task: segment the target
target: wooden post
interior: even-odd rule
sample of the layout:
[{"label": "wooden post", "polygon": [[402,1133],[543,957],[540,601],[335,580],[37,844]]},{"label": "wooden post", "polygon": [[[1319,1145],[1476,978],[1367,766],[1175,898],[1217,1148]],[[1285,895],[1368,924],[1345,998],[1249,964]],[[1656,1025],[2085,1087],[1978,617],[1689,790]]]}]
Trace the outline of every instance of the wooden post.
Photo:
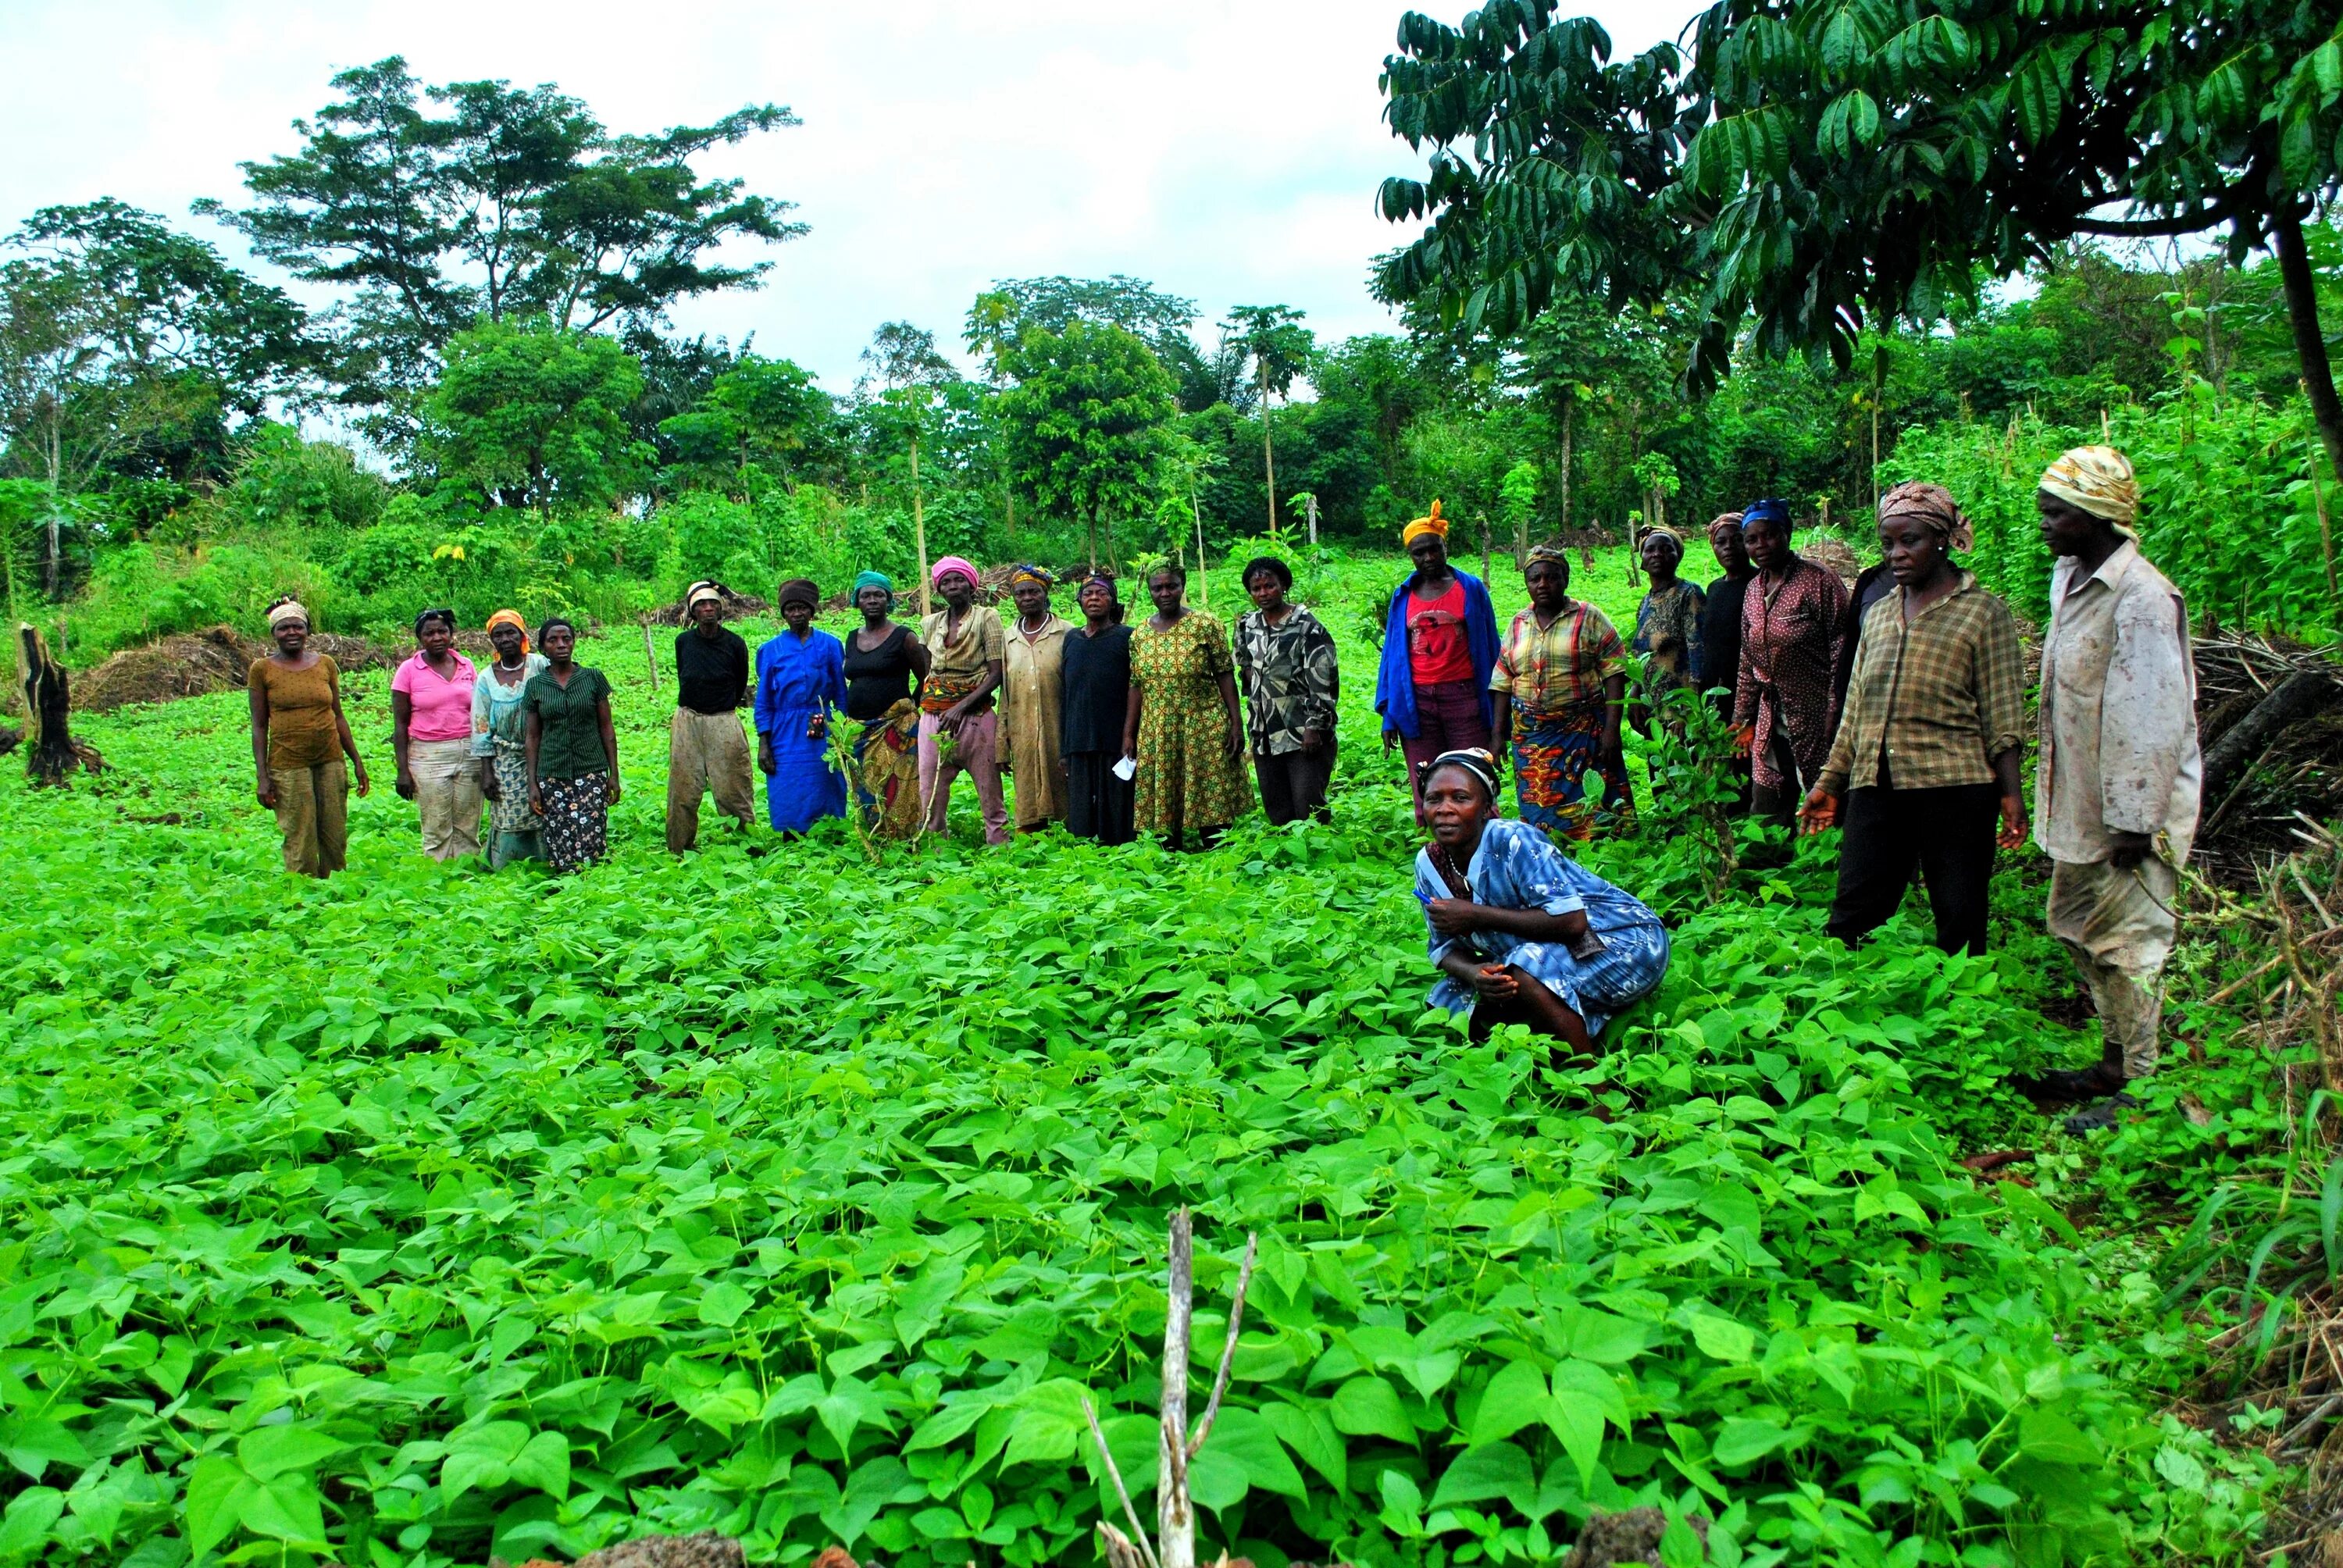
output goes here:
[{"label": "wooden post", "polygon": [[69,687],[66,673],[51,654],[42,632],[29,624],[20,624],[18,635],[19,665],[27,720],[24,734],[28,778],[35,786],[62,787],[76,766],[95,774],[104,769],[104,759],[96,749],[74,739],[69,733]]},{"label": "wooden post", "polygon": [[1170,1225],[1168,1310],[1161,1375],[1157,1544],[1161,1568],[1195,1568],[1193,1510],[1188,1486],[1187,1403],[1192,1306],[1192,1221],[1185,1206],[1173,1211]]},{"label": "wooden post", "polygon": [[919,594],[920,612],[923,617],[930,611],[930,587],[927,546],[924,530],[923,497],[920,486],[919,466],[920,447],[918,436],[915,430],[910,449],[914,509],[915,540],[919,575]]},{"label": "wooden post", "polygon": [[1308,493],[1305,498],[1307,533],[1308,543],[1314,549],[1318,544],[1319,506],[1315,493]]},{"label": "wooden post", "polygon": [[[651,634],[649,616],[646,613],[641,621],[641,630],[648,673],[652,692],[656,695],[659,686],[654,641]],[[687,603],[686,611],[687,622],[689,617],[689,607]]]},{"label": "wooden post", "polygon": [[1265,360],[1256,354],[1256,361],[1259,367],[1264,433],[1264,454],[1269,532],[1274,534],[1277,528],[1276,494],[1271,427],[1270,394],[1267,379]]},{"label": "wooden post", "polygon": [[1201,517],[1199,512],[1195,519],[1197,552],[1196,572],[1198,588],[1198,600],[1200,608],[1209,608],[1209,582],[1207,574],[1206,551],[1203,531],[1201,523]]},{"label": "wooden post", "polygon": [[1483,571],[1482,575],[1484,585],[1489,581],[1491,573],[1492,539],[1490,525],[1485,513],[1481,521],[1481,538]]}]

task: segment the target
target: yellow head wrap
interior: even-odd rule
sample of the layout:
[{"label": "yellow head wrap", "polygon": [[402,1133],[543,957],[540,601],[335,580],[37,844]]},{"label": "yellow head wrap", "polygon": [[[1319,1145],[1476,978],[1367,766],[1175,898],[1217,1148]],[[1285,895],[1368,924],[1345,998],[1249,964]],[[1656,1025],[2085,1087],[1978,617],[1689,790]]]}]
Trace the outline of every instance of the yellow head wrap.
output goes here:
[{"label": "yellow head wrap", "polygon": [[500,625],[509,625],[521,631],[521,650],[525,657],[530,650],[531,646],[527,628],[527,623],[518,610],[513,608],[502,608],[493,613],[486,621],[484,631],[492,631]]},{"label": "yellow head wrap", "polygon": [[2039,482],[2040,488],[2086,513],[2114,524],[2117,530],[2129,536],[2137,519],[2139,492],[2134,470],[2127,457],[2110,446],[2086,446],[2067,451],[2048,467]]},{"label": "yellow head wrap", "polygon": [[1449,528],[1449,519],[1442,515],[1441,500],[1435,498],[1432,503],[1427,516],[1412,520],[1403,528],[1402,540],[1403,548],[1409,547],[1418,538],[1429,536],[1444,539]]},{"label": "yellow head wrap", "polygon": [[297,601],[288,599],[270,608],[267,614],[267,626],[272,632],[280,625],[290,620],[298,620],[307,628],[310,623],[310,618],[305,608]]}]

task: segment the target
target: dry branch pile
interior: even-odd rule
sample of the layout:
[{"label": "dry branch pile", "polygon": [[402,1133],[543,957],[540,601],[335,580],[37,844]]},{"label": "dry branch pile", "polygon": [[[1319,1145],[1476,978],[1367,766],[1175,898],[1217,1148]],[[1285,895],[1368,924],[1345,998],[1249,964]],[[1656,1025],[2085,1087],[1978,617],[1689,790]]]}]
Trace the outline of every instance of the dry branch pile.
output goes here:
[{"label": "dry branch pile", "polygon": [[2197,851],[2220,880],[2248,887],[2258,879],[2256,866],[2299,849],[2298,813],[2326,820],[2343,812],[2343,668],[2323,654],[2260,638],[2200,631],[2194,642],[2200,745],[2208,762]]},{"label": "dry branch pile", "polygon": [[[176,635],[116,654],[99,666],[75,678],[75,705],[79,710],[103,713],[134,703],[160,702],[245,688],[250,663],[273,652],[273,644],[221,624],[200,632]],[[391,669],[397,661],[367,638],[319,633],[310,636],[308,648],[333,657],[345,674],[370,668]]]}]

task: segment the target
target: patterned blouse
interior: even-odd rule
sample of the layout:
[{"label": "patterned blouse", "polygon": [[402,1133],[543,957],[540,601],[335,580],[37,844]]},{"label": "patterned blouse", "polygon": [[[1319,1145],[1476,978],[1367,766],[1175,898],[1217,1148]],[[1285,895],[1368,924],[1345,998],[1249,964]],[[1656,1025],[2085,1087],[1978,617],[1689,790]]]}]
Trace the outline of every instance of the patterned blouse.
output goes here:
[{"label": "patterned blouse", "polygon": [[1644,684],[1654,696],[1693,685],[1702,668],[1704,595],[1698,586],[1681,578],[1666,590],[1654,590],[1644,597],[1638,610],[1633,650],[1644,660]]},{"label": "patterned blouse", "polygon": [[1515,707],[1528,714],[1550,714],[1603,699],[1603,687],[1610,677],[1624,673],[1624,648],[1619,634],[1604,614],[1587,601],[1573,601],[1547,627],[1540,628],[1534,608],[1522,610],[1513,618],[1489,683],[1491,691],[1509,692]]},{"label": "patterned blouse", "polygon": [[[1743,601],[1743,638],[1733,721],[1737,728],[1755,729],[1752,755],[1755,783],[1776,789],[1813,784],[1821,774],[1831,743],[1831,695],[1849,590],[1835,572],[1802,558],[1793,557],[1787,569],[1774,582],[1762,574],[1749,583]],[[1800,777],[1795,780],[1780,775],[1770,748],[1777,727],[1785,735]]]},{"label": "patterned blouse", "polygon": [[1333,638],[1309,609],[1296,605],[1281,623],[1272,627],[1259,609],[1244,613],[1237,623],[1234,656],[1245,698],[1252,746],[1256,754],[1279,755],[1302,751],[1304,732],[1315,729],[1331,739],[1335,731],[1338,656]]}]

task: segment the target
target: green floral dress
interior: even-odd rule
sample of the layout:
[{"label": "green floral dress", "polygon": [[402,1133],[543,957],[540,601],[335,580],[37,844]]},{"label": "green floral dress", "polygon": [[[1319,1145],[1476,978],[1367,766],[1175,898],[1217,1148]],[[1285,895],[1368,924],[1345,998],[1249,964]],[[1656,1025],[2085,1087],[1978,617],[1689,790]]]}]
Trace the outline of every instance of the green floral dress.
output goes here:
[{"label": "green floral dress", "polygon": [[1163,833],[1225,828],[1252,808],[1251,789],[1239,761],[1227,751],[1228,715],[1219,687],[1220,678],[1233,672],[1229,639],[1222,624],[1208,614],[1192,610],[1166,629],[1141,623],[1131,638],[1131,678],[1142,695],[1136,757],[1135,821],[1140,831]]}]

